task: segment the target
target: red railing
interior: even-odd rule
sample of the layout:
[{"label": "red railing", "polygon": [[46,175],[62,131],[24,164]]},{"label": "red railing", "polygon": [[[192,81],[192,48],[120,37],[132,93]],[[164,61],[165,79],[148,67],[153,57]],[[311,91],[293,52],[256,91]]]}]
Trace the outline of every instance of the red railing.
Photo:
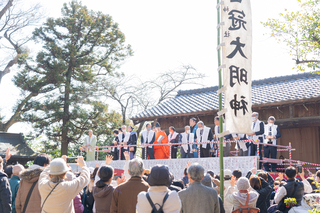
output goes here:
[{"label": "red railing", "polygon": [[[171,143],[155,144],[151,144],[131,145],[127,145],[107,146],[103,146],[91,147],[91,149],[95,149],[97,153],[97,161],[99,152],[108,152],[110,153],[112,148],[117,148],[119,152],[119,159],[121,159],[121,148],[127,147],[130,148],[130,147],[145,148],[149,146],[170,146],[169,153],[169,159],[171,159],[171,146],[182,145],[191,145],[196,144],[198,149],[198,158],[200,158],[200,145],[205,144],[217,144],[219,145],[219,141],[214,141],[210,142],[203,142],[183,143]],[[260,152],[260,148],[259,145],[268,146],[274,146],[283,149],[277,149],[277,151],[288,151],[289,153],[289,159],[291,160],[292,155],[292,151],[296,150],[291,148],[291,143],[289,143],[289,146],[276,145],[263,143],[260,143],[258,139],[257,141],[251,140],[236,140],[234,141],[223,141],[223,143],[251,142],[257,145],[257,156],[259,157]],[[147,159],[147,149],[145,149],[143,154],[144,154],[145,159]],[[88,148],[86,148],[80,147],[81,152],[81,156],[83,151],[84,150]],[[238,153],[238,151],[231,151],[231,153]],[[219,155],[219,146],[218,147],[218,157]],[[290,165],[292,165],[292,161],[290,161]],[[268,160],[270,159],[266,158],[264,159]],[[260,162],[264,162],[263,160]]]}]

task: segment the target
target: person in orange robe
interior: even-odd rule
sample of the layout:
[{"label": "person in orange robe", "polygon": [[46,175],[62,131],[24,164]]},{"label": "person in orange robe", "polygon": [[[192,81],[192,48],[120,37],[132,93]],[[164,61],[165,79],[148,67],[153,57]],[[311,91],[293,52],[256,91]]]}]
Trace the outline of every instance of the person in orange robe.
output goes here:
[{"label": "person in orange robe", "polygon": [[[170,154],[170,146],[162,145],[155,145],[154,148],[154,155],[155,159],[168,159]],[[161,131],[161,128],[159,123],[157,122],[155,126],[155,140],[154,144],[163,144],[168,143],[168,139],[166,134],[165,131]],[[162,138],[160,142],[158,140],[162,135]]]}]

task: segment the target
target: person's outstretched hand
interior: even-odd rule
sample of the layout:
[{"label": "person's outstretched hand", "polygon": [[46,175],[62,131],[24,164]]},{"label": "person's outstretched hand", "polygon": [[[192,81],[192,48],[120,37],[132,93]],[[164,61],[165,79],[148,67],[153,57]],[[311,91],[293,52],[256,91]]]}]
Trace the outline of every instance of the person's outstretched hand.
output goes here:
[{"label": "person's outstretched hand", "polygon": [[11,158],[12,154],[11,155],[10,150],[8,147],[6,151],[5,160],[7,161]]},{"label": "person's outstretched hand", "polygon": [[76,160],[78,166],[82,168],[84,165],[85,167],[85,162],[83,156],[78,156]]},{"label": "person's outstretched hand", "polygon": [[130,160],[130,153],[127,151],[124,152],[125,160],[129,161],[127,160]]},{"label": "person's outstretched hand", "polygon": [[234,176],[232,176],[230,182],[230,183],[233,188],[236,184],[236,177]]},{"label": "person's outstretched hand", "polygon": [[107,155],[106,158],[106,162],[104,162],[108,165],[112,162],[113,158],[113,156],[111,155]]},{"label": "person's outstretched hand", "polygon": [[187,170],[192,163],[192,161],[188,161],[187,164],[187,168],[186,166]]},{"label": "person's outstretched hand", "polygon": [[66,162],[67,162],[67,158],[68,158],[66,155],[62,155],[61,158]]},{"label": "person's outstretched hand", "polygon": [[254,176],[257,172],[257,169],[255,168],[254,167],[251,171]]},{"label": "person's outstretched hand", "polygon": [[118,176],[117,180],[117,184],[120,185],[122,183],[126,182],[126,180],[124,174],[122,174],[120,179]]}]

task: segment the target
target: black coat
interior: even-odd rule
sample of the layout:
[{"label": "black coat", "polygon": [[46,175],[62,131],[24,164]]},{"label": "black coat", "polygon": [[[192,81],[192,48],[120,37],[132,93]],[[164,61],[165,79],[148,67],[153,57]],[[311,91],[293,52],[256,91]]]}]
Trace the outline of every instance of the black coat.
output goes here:
[{"label": "black coat", "polygon": [[270,185],[262,178],[260,178],[261,182],[261,189],[257,190],[258,194],[259,192],[259,197],[256,204],[256,207],[260,209],[260,213],[267,213],[268,204],[266,203],[269,202],[270,204],[270,196],[269,196],[272,191],[272,189]]},{"label": "black coat", "polygon": [[12,204],[11,191],[9,181],[7,176],[4,172],[0,171],[0,213],[11,213],[12,211]]}]

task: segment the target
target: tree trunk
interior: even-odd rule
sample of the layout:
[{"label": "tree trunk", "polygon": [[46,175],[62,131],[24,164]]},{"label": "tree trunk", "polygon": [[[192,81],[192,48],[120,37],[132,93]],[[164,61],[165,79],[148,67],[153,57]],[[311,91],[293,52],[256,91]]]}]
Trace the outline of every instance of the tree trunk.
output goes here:
[{"label": "tree trunk", "polygon": [[137,136],[139,137],[140,132],[141,132],[143,127],[145,123],[145,121],[142,122],[142,124],[141,122],[137,131]]},{"label": "tree trunk", "polygon": [[66,142],[62,142],[61,145],[61,157],[63,155],[67,155],[68,157],[68,146],[69,142],[67,140]]},{"label": "tree trunk", "polygon": [[70,66],[67,72],[65,88],[64,107],[64,112],[62,128],[61,150],[61,155],[68,155],[68,142],[69,144],[68,137],[68,130],[67,125],[70,119],[69,116],[69,109],[70,105],[69,100],[70,102],[71,83],[71,79],[72,69]]},{"label": "tree trunk", "polygon": [[122,109],[122,124],[125,125],[126,123],[126,110],[124,109]]}]

